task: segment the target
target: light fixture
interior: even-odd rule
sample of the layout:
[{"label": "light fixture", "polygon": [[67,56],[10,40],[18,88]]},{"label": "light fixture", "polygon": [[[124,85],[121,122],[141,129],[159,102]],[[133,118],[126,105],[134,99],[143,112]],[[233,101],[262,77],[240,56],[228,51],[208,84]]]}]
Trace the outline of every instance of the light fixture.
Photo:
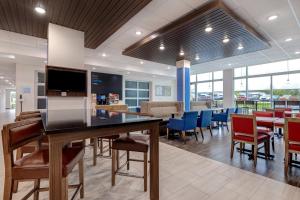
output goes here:
[{"label": "light fixture", "polygon": [[196,54],[195,59],[195,60],[199,61],[197,60],[200,60],[200,58],[198,54]]},{"label": "light fixture", "polygon": [[96,68],[94,67],[91,69],[96,70]]},{"label": "light fixture", "polygon": [[15,55],[8,55],[7,57],[11,59],[15,59]]},{"label": "light fixture", "polygon": [[230,64],[229,62],[228,66],[232,66],[231,62]]},{"label": "light fixture", "polygon": [[226,36],[223,40],[224,45],[225,44],[229,42],[231,40]]},{"label": "light fixture", "polygon": [[46,12],[46,10],[39,5],[40,6],[36,6],[35,8],[35,11],[40,14],[45,14]]},{"label": "light fixture", "polygon": [[135,32],[136,35],[141,35],[142,33],[142,32],[138,30],[138,31]]},{"label": "light fixture", "polygon": [[166,68],[169,70],[172,68],[169,66]]},{"label": "light fixture", "polygon": [[272,21],[278,18],[278,16],[276,15],[271,15],[273,16],[269,16],[268,19],[270,21]]},{"label": "light fixture", "polygon": [[300,54],[300,51],[296,51],[295,54],[298,55]]},{"label": "light fixture", "polygon": [[143,64],[145,63],[142,61],[140,61],[141,66]]},{"label": "light fixture", "polygon": [[289,38],[285,39],[285,42],[289,42],[292,41],[292,38]]},{"label": "light fixture", "polygon": [[179,54],[180,56],[184,56],[184,51],[182,49]]},{"label": "light fixture", "polygon": [[214,29],[213,28],[209,26],[205,28],[205,32],[210,32]]},{"label": "light fixture", "polygon": [[244,48],[242,44],[240,44],[237,49],[240,50],[242,50]]},{"label": "light fixture", "polygon": [[6,79],[5,82],[9,82],[10,81]]},{"label": "light fixture", "polygon": [[107,56],[106,53],[102,53],[102,57],[106,57]]},{"label": "light fixture", "polygon": [[0,79],[4,79],[4,76],[0,76]]},{"label": "light fixture", "polygon": [[163,44],[164,43],[161,43],[159,48],[160,50],[164,50],[165,48]]}]

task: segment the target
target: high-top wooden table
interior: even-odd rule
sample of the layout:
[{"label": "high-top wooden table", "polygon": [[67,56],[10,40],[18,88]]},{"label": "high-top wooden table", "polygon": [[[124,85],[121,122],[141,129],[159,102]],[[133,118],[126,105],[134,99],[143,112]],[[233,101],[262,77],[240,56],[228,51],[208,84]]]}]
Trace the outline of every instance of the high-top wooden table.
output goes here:
[{"label": "high-top wooden table", "polygon": [[42,116],[45,132],[49,140],[49,200],[67,200],[67,193],[62,184],[62,149],[64,146],[72,141],[105,136],[116,135],[135,131],[148,130],[150,131],[150,200],[159,200],[159,124],[162,119],[125,113],[114,112],[110,112],[102,110],[79,110],[49,110],[45,113],[42,114]]}]

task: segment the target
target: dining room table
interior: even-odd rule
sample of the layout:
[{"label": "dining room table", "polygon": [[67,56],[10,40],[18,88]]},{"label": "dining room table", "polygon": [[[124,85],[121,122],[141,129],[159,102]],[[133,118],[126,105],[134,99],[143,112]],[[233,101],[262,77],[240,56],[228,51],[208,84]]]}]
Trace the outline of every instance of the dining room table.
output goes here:
[{"label": "dining room table", "polygon": [[99,137],[109,136],[138,131],[148,130],[150,137],[150,200],[159,200],[159,124],[162,120],[158,118],[127,113],[115,112],[111,112],[103,110],[81,109],[74,109],[70,110],[47,110],[47,112],[42,113],[42,118],[45,134],[48,138],[49,142],[49,200],[67,200],[67,192],[62,184],[62,150],[65,145],[69,144],[73,141],[82,140]]}]

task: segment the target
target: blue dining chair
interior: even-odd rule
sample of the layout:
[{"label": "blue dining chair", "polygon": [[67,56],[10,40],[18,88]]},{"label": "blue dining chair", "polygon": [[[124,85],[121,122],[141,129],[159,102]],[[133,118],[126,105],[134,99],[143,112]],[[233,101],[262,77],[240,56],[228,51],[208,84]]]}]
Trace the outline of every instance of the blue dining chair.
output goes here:
[{"label": "blue dining chair", "polygon": [[175,130],[176,131],[180,131],[180,133],[185,143],[185,134],[188,130],[189,131],[193,130],[193,132],[195,136],[197,141],[198,141],[196,130],[197,126],[198,111],[193,111],[191,112],[184,112],[184,113],[181,119],[174,118],[170,118],[169,121],[169,123],[167,125],[167,138],[169,134],[169,129]]},{"label": "blue dining chair", "polygon": [[212,110],[203,110],[200,112],[200,116],[198,118],[197,123],[197,127],[199,127],[202,138],[203,141],[204,139],[203,132],[202,128],[208,128],[210,131],[211,137],[212,135],[212,126],[211,128],[212,114],[213,114]]},{"label": "blue dining chair", "polygon": [[219,113],[217,114],[213,114],[212,121],[218,122],[216,123],[219,125],[220,121],[223,126],[225,124],[227,128],[228,132],[229,130],[228,123],[230,120],[230,115],[234,113],[235,113],[235,108],[228,108],[227,107],[226,112]]}]

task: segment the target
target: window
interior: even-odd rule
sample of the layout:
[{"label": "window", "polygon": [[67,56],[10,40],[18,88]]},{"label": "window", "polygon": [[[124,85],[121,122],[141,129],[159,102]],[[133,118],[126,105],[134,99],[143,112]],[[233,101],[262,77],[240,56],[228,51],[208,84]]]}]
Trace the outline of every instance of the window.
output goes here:
[{"label": "window", "polygon": [[191,91],[190,95],[191,101],[196,101],[196,85],[195,84],[191,84],[190,87],[190,91]]},{"label": "window", "polygon": [[142,101],[149,101],[150,97],[150,92],[149,94],[150,88],[150,83],[148,82],[129,81],[128,81],[125,81],[125,102],[128,106],[129,111],[130,111],[136,112],[138,107],[139,108]]},{"label": "window", "polygon": [[47,98],[45,92],[45,73],[43,72],[36,72],[36,82],[35,84],[36,90],[35,94],[36,98],[35,106],[36,104],[36,109],[40,110],[44,110],[47,109]]},{"label": "window", "polygon": [[205,82],[203,83],[197,83],[197,100],[199,101],[203,100],[207,100],[212,99],[212,83],[210,82]]},{"label": "window", "polygon": [[197,80],[198,82],[203,81],[212,80],[212,73],[210,72],[208,73],[197,74]]},{"label": "window", "polygon": [[243,68],[235,68],[234,71],[234,77],[242,77],[246,76],[247,72],[246,73],[247,69],[246,67],[241,67]]},{"label": "window", "polygon": [[300,73],[295,73],[297,74],[289,74],[274,76],[273,79],[273,99],[276,100],[300,100],[300,80],[299,82]]},{"label": "window", "polygon": [[196,82],[196,75],[191,75],[190,77],[190,81],[191,83]]},{"label": "window", "polygon": [[213,72],[213,78],[214,80],[219,79],[223,79],[223,71],[215,71],[217,72]]}]

